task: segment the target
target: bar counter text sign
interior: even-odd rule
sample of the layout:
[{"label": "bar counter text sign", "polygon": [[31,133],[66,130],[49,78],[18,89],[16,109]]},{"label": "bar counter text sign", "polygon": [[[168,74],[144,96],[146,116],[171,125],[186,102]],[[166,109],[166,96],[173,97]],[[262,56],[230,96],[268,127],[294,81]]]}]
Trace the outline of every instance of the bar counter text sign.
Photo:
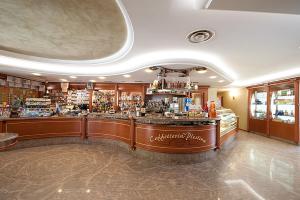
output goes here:
[{"label": "bar counter text sign", "polygon": [[205,144],[206,142],[207,141],[200,136],[194,134],[190,132],[184,132],[182,133],[176,133],[160,134],[157,136],[150,136],[149,138],[150,142],[163,142],[169,140],[174,140],[178,139],[187,141],[191,141],[192,140],[201,142]]}]

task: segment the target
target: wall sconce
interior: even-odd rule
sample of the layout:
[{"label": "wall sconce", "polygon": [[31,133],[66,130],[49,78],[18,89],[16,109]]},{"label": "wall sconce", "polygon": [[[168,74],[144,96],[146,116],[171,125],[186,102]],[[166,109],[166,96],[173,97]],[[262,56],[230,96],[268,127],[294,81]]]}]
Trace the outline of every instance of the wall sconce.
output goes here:
[{"label": "wall sconce", "polygon": [[237,96],[238,98],[239,92],[239,90],[235,88],[231,89],[230,89],[229,93],[230,91],[230,95],[234,101]]}]

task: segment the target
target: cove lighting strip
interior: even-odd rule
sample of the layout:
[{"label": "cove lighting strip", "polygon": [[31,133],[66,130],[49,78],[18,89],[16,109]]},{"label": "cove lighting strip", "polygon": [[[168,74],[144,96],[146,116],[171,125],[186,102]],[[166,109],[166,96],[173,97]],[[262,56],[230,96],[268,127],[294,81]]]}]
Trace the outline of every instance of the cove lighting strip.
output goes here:
[{"label": "cove lighting strip", "polygon": [[294,68],[292,69],[275,73],[269,74],[251,79],[240,81],[237,80],[230,84],[232,86],[236,86],[241,87],[264,83],[272,81],[280,80],[289,78],[294,77],[298,75],[300,75],[300,68]]},{"label": "cove lighting strip", "polygon": [[164,50],[162,51],[156,51],[148,53],[141,54],[128,59],[123,59],[123,61],[119,62],[103,64],[100,63],[96,64],[74,64],[41,62],[16,58],[9,57],[5,56],[0,56],[0,64],[6,66],[10,66],[25,70],[44,72],[52,74],[66,75],[99,76],[107,76],[123,74],[132,72],[146,67],[155,65],[174,64],[195,64],[204,65],[217,72],[221,72],[229,81],[237,80],[237,74],[226,65],[221,58],[212,54],[204,52],[199,51],[179,50]]}]

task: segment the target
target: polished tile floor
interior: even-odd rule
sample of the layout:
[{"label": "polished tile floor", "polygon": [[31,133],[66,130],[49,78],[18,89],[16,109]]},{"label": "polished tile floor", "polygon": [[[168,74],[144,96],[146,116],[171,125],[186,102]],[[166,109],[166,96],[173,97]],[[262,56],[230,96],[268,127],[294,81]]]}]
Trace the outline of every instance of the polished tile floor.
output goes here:
[{"label": "polished tile floor", "polygon": [[240,131],[240,133],[236,140],[220,152],[216,158],[202,163],[182,164],[158,163],[133,157],[128,151],[112,148],[108,145],[65,144],[21,149],[0,153],[0,200],[7,200],[52,200],[65,199],[63,200],[107,199],[111,200],[116,199],[129,200],[142,199],[168,199],[172,200],[181,199],[187,199],[242,200],[259,200],[270,199],[287,200],[300,199],[300,147]]}]

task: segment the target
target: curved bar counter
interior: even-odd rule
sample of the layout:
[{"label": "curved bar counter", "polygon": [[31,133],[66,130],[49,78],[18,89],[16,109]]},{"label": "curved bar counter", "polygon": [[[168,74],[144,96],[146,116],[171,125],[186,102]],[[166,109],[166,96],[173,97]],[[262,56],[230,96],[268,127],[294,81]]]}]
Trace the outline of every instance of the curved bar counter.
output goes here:
[{"label": "curved bar counter", "polygon": [[121,141],[129,145],[132,150],[139,149],[155,152],[177,154],[198,153],[220,148],[221,143],[220,128],[220,121],[218,118],[182,119],[139,117],[138,118],[115,114],[111,115],[107,114],[84,117],[58,117],[36,118],[26,118],[4,119],[0,120],[0,131],[4,132],[19,133],[19,140],[37,139],[57,137],[75,137],[82,138],[83,141],[87,139],[103,138]]}]

